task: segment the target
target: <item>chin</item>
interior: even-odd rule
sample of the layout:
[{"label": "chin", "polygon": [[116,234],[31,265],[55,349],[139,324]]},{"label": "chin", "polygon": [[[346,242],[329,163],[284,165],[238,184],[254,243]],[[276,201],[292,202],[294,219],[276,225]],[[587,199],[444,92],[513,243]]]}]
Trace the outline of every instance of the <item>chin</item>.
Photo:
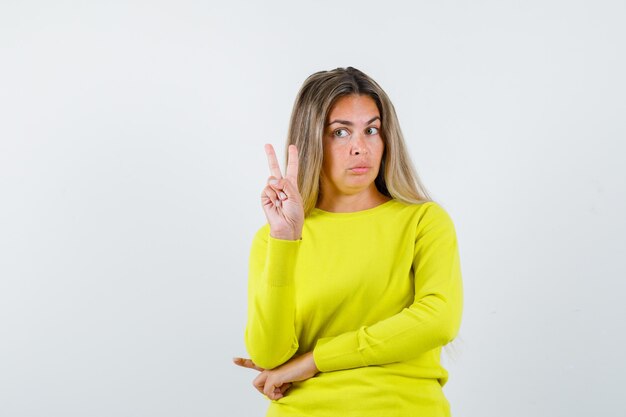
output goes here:
[{"label": "chin", "polygon": [[372,185],[377,177],[371,178],[354,178],[344,183],[344,187],[352,191],[360,191],[366,189]]}]

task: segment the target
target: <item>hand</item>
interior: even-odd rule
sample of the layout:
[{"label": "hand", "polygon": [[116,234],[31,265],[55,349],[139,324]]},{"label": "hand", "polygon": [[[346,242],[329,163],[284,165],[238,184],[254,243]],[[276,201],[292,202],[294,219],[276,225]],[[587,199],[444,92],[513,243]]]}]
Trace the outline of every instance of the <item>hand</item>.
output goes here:
[{"label": "hand", "polygon": [[265,394],[270,400],[277,400],[285,396],[286,391],[290,388],[293,382],[306,380],[316,375],[319,371],[314,361],[312,351],[301,356],[295,357],[279,367],[270,370],[266,370],[256,366],[250,359],[234,358],[233,362],[240,366],[260,371],[260,374],[254,379],[253,384],[260,393]]},{"label": "hand", "polygon": [[[247,368],[256,370],[262,372],[266,370],[259,367],[252,361],[253,360],[236,357],[232,360],[236,365]],[[292,383],[284,383],[278,390],[279,393],[284,396],[285,392],[291,387]]]},{"label": "hand", "polygon": [[272,144],[266,144],[265,148],[271,175],[268,179],[268,185],[262,190],[261,199],[263,209],[270,227],[270,235],[276,239],[297,240],[301,238],[304,216],[302,199],[298,189],[298,153],[296,145],[290,145],[288,149],[288,160],[285,177],[283,178]]},{"label": "hand", "polygon": [[316,375],[319,371],[314,361],[312,351],[301,356],[293,358],[287,362],[280,366],[271,370],[264,370],[256,377],[253,383],[257,390],[272,400],[277,400],[284,397],[286,389],[285,385],[291,386],[291,383],[306,380]]}]

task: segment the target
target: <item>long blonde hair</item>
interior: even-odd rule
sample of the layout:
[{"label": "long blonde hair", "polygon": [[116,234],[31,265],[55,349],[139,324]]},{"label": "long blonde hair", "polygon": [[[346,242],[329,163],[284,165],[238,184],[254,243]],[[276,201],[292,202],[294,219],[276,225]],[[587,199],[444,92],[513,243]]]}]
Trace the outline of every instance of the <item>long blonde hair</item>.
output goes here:
[{"label": "long blonde hair", "polygon": [[367,95],[375,101],[381,118],[381,135],[385,143],[385,147],[378,175],[374,183],[381,194],[408,203],[419,203],[432,200],[419,178],[408,154],[394,107],[387,95],[375,81],[361,71],[351,67],[332,70],[316,72],[306,79],[299,91],[292,110],[286,148],[293,144],[297,145],[299,157],[298,187],[303,200],[305,216],[315,207],[319,196],[319,183],[323,157],[323,136],[328,115],[338,98],[347,95]]}]

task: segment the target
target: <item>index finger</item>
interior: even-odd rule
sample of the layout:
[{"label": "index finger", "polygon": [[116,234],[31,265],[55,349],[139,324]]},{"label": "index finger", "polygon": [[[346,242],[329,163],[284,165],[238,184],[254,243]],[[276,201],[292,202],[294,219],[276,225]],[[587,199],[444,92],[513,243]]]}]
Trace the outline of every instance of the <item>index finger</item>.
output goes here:
[{"label": "index finger", "polygon": [[288,161],[286,171],[286,177],[291,179],[295,185],[297,184],[299,163],[298,156],[298,151],[296,145],[291,144],[288,148]]},{"label": "index finger", "polygon": [[281,179],[282,175],[278,161],[274,150],[272,144],[265,144],[265,151],[268,159],[268,163],[270,170],[271,175],[277,179]]},{"label": "index finger", "polygon": [[258,371],[263,371],[264,369],[257,366],[251,359],[247,359],[236,357],[237,358],[233,358],[233,362],[237,365],[247,368],[254,369]]}]

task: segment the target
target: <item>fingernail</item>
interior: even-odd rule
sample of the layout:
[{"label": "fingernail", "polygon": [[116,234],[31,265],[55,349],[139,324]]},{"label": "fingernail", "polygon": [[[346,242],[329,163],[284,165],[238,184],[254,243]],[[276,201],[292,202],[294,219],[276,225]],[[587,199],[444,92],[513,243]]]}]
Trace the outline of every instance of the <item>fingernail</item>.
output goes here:
[{"label": "fingernail", "polygon": [[276,179],[270,179],[269,182],[269,184],[274,185],[278,183],[278,180]]},{"label": "fingernail", "polygon": [[285,193],[284,192],[280,192],[279,195],[281,199],[287,199],[287,197]]}]

